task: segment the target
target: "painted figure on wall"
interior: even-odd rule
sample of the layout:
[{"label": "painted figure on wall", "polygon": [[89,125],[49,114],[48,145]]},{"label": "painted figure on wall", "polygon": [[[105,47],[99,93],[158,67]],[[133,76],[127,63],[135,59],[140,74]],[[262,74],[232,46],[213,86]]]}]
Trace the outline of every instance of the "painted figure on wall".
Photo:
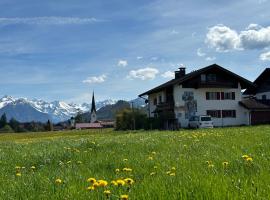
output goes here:
[{"label": "painted figure on wall", "polygon": [[182,95],[182,100],[185,101],[185,118],[188,119],[192,116],[195,115],[196,115],[197,109],[197,102],[194,98],[194,93],[192,92],[184,92],[183,97]]}]

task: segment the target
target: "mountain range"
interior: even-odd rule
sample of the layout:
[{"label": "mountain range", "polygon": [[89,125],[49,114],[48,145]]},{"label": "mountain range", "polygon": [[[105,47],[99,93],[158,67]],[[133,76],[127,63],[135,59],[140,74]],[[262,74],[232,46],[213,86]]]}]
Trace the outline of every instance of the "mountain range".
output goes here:
[{"label": "mountain range", "polygon": [[[91,104],[85,103],[79,104],[71,103],[67,103],[62,101],[58,101],[48,102],[43,100],[37,99],[30,100],[25,98],[16,98],[9,96],[5,96],[0,99],[0,116],[5,113],[6,113],[8,120],[14,118],[20,122],[31,122],[29,121],[46,122],[48,119],[55,123],[65,121],[69,119],[73,116],[75,116],[79,113],[87,113],[91,108]],[[105,113],[111,111],[115,112],[115,108],[114,105],[119,101],[115,100],[108,99],[103,101],[96,101],[96,109],[103,111],[96,114],[104,116],[113,116],[109,113]],[[131,101],[127,101],[127,103],[134,102],[135,107],[140,107],[145,105],[144,100],[139,98],[138,98]]]}]

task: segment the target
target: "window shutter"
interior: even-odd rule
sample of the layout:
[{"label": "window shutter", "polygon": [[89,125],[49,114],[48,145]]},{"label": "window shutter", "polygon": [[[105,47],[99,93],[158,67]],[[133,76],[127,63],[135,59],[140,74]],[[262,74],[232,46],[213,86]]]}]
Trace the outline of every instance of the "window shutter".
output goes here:
[{"label": "window shutter", "polygon": [[232,92],[232,100],[235,100],[235,92]]},{"label": "window shutter", "polygon": [[221,100],[224,100],[224,92],[221,92]]},{"label": "window shutter", "polygon": [[217,100],[220,100],[220,92],[217,92]]},{"label": "window shutter", "polygon": [[206,92],[206,100],[209,100],[209,92]]}]

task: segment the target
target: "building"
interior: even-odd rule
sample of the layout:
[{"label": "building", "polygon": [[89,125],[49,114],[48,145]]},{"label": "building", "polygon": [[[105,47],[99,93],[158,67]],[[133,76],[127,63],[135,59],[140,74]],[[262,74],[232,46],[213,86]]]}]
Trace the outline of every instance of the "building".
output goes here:
[{"label": "building", "polygon": [[241,105],[246,108],[249,112],[250,117],[250,123],[251,125],[260,124],[269,124],[270,122],[270,68],[266,68],[258,77],[253,83],[254,83],[255,87],[251,87],[247,89],[244,93],[244,94],[246,98],[242,101],[241,100]]},{"label": "building", "polygon": [[247,125],[250,123],[249,113],[248,109],[240,105],[242,98],[242,90],[254,87],[253,83],[238,75],[216,64],[214,64],[186,74],[185,68],[179,68],[179,71],[175,71],[175,78],[146,92],[139,95],[139,97],[148,96],[150,113],[150,117],[161,117],[164,129],[171,129],[175,127],[187,127],[188,125],[189,118],[194,115],[211,115],[215,126],[224,126]]},{"label": "building", "polygon": [[97,114],[95,100],[94,93],[93,91],[92,99],[92,103],[90,113],[90,123],[76,123],[75,126],[76,129],[98,129],[103,128],[103,126],[97,119]]}]

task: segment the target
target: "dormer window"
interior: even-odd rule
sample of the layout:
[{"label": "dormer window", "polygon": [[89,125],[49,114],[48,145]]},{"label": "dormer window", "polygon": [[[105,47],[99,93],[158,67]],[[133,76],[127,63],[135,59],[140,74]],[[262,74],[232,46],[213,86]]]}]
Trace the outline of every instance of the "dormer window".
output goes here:
[{"label": "dormer window", "polygon": [[208,74],[207,77],[207,81],[212,82],[216,82],[216,74]]}]

